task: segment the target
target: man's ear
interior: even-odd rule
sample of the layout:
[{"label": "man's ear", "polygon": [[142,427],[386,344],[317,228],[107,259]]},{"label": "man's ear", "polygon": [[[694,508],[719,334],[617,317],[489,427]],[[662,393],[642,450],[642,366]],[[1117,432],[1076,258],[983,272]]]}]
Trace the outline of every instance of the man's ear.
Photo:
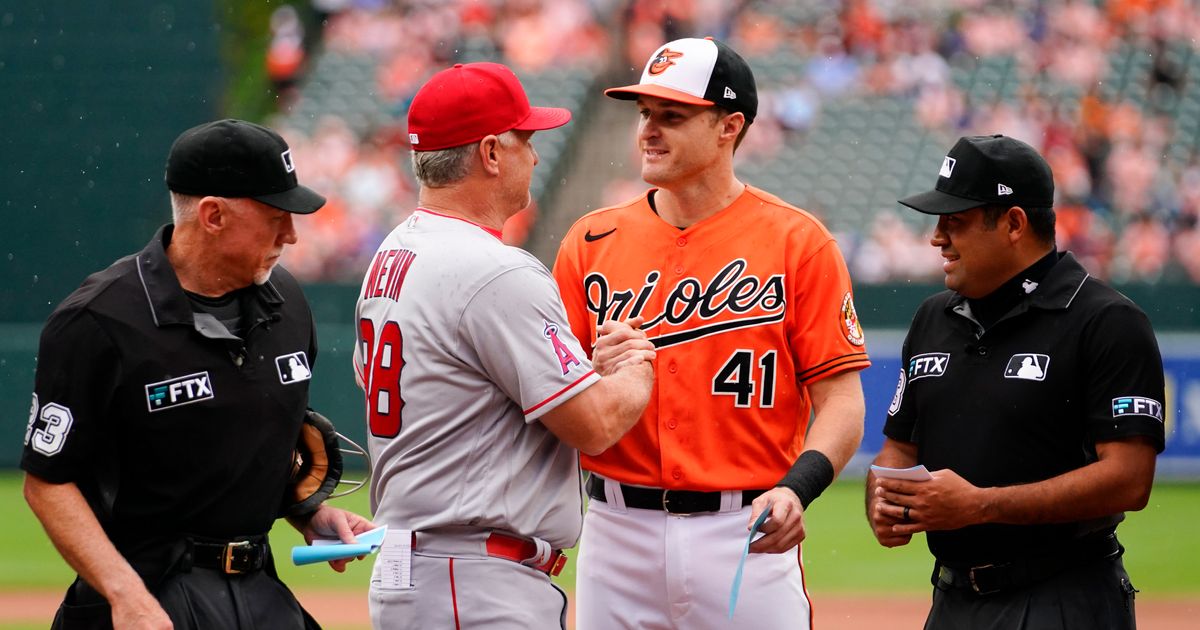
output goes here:
[{"label": "man's ear", "polygon": [[1004,217],[1004,224],[1007,230],[1010,242],[1015,243],[1019,241],[1030,229],[1028,217],[1024,209],[1019,206],[1011,206]]},{"label": "man's ear", "polygon": [[496,177],[500,174],[499,155],[500,142],[498,137],[494,135],[488,135],[481,140],[477,148],[477,152],[485,172]]},{"label": "man's ear", "polygon": [[746,121],[744,113],[740,112],[734,112],[721,118],[719,123],[721,126],[720,137],[721,141],[735,142],[745,125]]},{"label": "man's ear", "polygon": [[216,234],[227,228],[233,212],[229,199],[213,196],[205,196],[197,204],[197,222],[204,231],[210,234]]}]

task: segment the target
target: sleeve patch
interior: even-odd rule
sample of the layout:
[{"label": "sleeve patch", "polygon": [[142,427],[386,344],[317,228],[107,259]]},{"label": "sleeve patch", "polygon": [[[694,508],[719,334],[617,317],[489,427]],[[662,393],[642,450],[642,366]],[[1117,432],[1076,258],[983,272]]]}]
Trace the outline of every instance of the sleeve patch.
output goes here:
[{"label": "sleeve patch", "polygon": [[44,426],[34,429],[31,435],[31,445],[34,450],[46,456],[54,456],[61,452],[64,446],[73,422],[73,417],[69,408],[55,403],[50,403],[41,409],[40,418],[44,422]]},{"label": "sleeve patch", "polygon": [[841,308],[841,315],[844,332],[847,340],[852,344],[856,346],[863,346],[865,342],[865,337],[855,310],[851,294],[848,291],[844,296]]},{"label": "sleeve patch", "polygon": [[24,438],[24,445],[27,446],[30,444],[32,434],[34,429],[34,425],[40,408],[37,395],[35,392],[32,397],[31,407],[27,424],[27,427]]},{"label": "sleeve patch", "polygon": [[1138,396],[1123,396],[1112,399],[1113,417],[1141,416],[1150,417],[1163,423],[1163,406],[1161,402],[1150,398]]},{"label": "sleeve patch", "polygon": [[888,410],[888,415],[893,416],[898,412],[901,406],[905,389],[907,377],[905,372],[902,368],[900,371],[899,378],[894,395]]},{"label": "sleeve patch", "polygon": [[560,328],[559,324],[554,322],[544,321],[543,336],[547,338],[552,344],[554,354],[560,366],[562,374],[564,376],[568,374],[572,366],[582,365],[580,361],[567,345],[560,340],[558,335]]}]

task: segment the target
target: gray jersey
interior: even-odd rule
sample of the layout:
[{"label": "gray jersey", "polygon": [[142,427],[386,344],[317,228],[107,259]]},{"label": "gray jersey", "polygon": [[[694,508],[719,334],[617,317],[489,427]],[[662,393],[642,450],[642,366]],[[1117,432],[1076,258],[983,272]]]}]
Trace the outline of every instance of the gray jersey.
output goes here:
[{"label": "gray jersey", "polygon": [[418,209],[384,239],[363,282],[356,309],[357,339],[354,356],[355,370],[367,396],[369,446],[373,461],[371,496],[376,523],[417,531],[457,524],[499,529],[546,540],[556,548],[572,548],[580,532],[582,508],[578,453],[536,421],[540,416],[600,380],[570,329],[554,280],[544,265],[525,251],[502,244],[497,234],[469,222]]}]

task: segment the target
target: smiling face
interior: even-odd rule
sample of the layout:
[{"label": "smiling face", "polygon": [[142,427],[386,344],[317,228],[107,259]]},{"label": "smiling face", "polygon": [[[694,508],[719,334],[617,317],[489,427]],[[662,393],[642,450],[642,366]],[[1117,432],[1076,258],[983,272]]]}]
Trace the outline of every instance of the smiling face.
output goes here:
[{"label": "smiling face", "polygon": [[945,286],[968,298],[979,299],[991,293],[1023,268],[1015,253],[1005,215],[1001,215],[997,223],[988,228],[984,208],[976,208],[962,212],[939,216],[930,244],[940,249],[944,260]]},{"label": "smiling face", "polygon": [[651,96],[640,96],[637,101],[640,117],[637,140],[641,159],[641,173],[643,180],[652,185],[669,189],[706,175],[713,168],[721,163],[722,151],[729,151],[719,142],[722,132],[722,117],[714,115],[712,107],[686,104]]}]

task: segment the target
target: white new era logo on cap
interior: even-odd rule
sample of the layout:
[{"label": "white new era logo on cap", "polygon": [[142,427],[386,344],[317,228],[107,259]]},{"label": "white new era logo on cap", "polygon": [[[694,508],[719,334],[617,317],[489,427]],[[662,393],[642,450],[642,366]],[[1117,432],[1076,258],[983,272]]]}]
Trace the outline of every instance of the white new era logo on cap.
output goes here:
[{"label": "white new era logo on cap", "polygon": [[950,178],[956,163],[956,159],[946,156],[942,164],[939,174],[941,177]]},{"label": "white new era logo on cap", "polygon": [[1011,188],[1003,184],[998,184],[998,193],[997,191],[998,196],[1010,195],[1014,192]]},{"label": "white new era logo on cap", "polygon": [[736,99],[736,93],[732,89],[727,86],[724,90],[724,98],[729,99]]}]

